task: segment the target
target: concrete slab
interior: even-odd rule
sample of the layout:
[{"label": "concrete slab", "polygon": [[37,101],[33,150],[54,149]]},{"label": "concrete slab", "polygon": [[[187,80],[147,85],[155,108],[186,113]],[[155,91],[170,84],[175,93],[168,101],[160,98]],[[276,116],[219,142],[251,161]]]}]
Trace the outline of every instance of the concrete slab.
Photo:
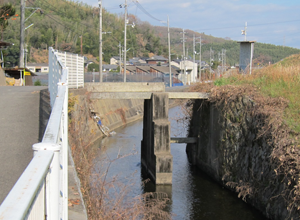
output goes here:
[{"label": "concrete slab", "polygon": [[77,183],[76,181],[78,181],[75,173],[74,168],[72,165],[69,165],[68,170],[69,176],[68,174],[69,179],[68,192],[69,190],[68,197],[69,195],[68,201],[69,199],[68,208],[68,214],[69,220],[87,220],[87,218],[84,206],[83,205],[82,198],[81,198]]},{"label": "concrete slab", "polygon": [[[92,92],[90,98],[93,99],[145,99],[150,99],[152,94],[152,92],[100,92]],[[208,99],[209,97],[209,93],[189,92],[169,92],[169,99]]]},{"label": "concrete slab", "polygon": [[165,91],[165,87],[164,83],[160,83],[142,82],[130,82],[126,83],[120,82],[108,83],[110,82],[107,82],[103,83],[85,83],[85,88],[86,88],[88,92],[163,92]]}]

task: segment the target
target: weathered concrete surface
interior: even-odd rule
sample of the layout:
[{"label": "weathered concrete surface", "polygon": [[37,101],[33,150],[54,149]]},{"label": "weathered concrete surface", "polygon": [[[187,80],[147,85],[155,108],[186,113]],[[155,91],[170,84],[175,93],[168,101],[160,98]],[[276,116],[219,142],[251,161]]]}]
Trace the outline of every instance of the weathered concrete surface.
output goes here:
[{"label": "weathered concrete surface", "polygon": [[85,83],[85,88],[86,88],[88,92],[163,92],[165,91],[165,87],[164,83],[153,83],[141,82],[133,83],[129,82],[125,83],[121,82],[110,83],[107,82],[103,83]]},{"label": "weathered concrete surface", "polygon": [[249,67],[249,65],[251,70],[251,68],[252,62],[254,49],[254,45],[255,41],[242,41],[237,43],[240,43],[240,52],[239,67],[239,71],[243,72],[245,73]]},{"label": "weathered concrete surface", "polygon": [[6,86],[6,81],[5,74],[2,68],[0,66],[0,86]]},{"label": "weathered concrete surface", "polygon": [[20,87],[2,86],[0,89],[0,143],[0,177],[0,202],[1,204],[11,189],[25,169],[33,157],[32,145],[39,142],[39,131],[40,91],[47,88],[45,87]]},{"label": "weathered concrete surface", "polygon": [[[274,220],[289,219],[299,219],[299,210],[295,209],[289,214],[289,210],[288,205],[294,201],[292,194],[285,198],[287,191],[294,188],[293,182],[288,183],[283,177],[284,173],[277,175],[274,169],[277,169],[278,163],[272,155],[274,151],[279,143],[275,143],[269,131],[265,130],[263,135],[260,135],[258,126],[267,122],[258,122],[260,119],[255,118],[252,113],[256,111],[254,102],[249,97],[239,96],[237,99],[233,99],[224,106],[217,107],[212,103],[206,100],[196,100],[193,106],[193,112],[189,129],[189,136],[194,137],[199,137],[199,142],[195,144],[188,144],[186,149],[190,163],[207,173],[221,184],[239,192],[244,199],[259,210],[267,217]],[[269,118],[265,114],[263,118]],[[281,151],[283,156],[285,151]]]},{"label": "weathered concrete surface", "polygon": [[73,159],[72,158],[70,151],[69,154],[68,178],[68,198],[69,202],[68,207],[68,219],[71,220],[87,220],[87,215],[82,196],[80,189],[80,180],[78,179]]},{"label": "weathered concrete surface", "polygon": [[76,124],[74,129],[80,129],[80,134],[87,139],[92,143],[103,136],[95,121],[91,118],[90,109],[97,113],[98,116],[100,116],[102,124],[106,126],[111,130],[113,130],[121,126],[125,126],[126,124],[143,118],[143,100],[131,99],[89,99],[90,94],[86,89],[72,90],[69,91],[71,97],[73,97],[75,101],[74,110],[75,110],[72,114],[72,120],[79,122]]},{"label": "weathered concrete surface", "polygon": [[173,158],[171,154],[170,147],[170,123],[168,119],[169,100],[168,93],[153,93],[151,100],[145,100],[144,109],[144,118],[143,135],[143,139],[141,145],[141,161],[143,168],[152,180],[154,182],[157,184],[172,184],[172,180]]},{"label": "weathered concrete surface", "polygon": [[[152,92],[92,92],[90,98],[93,99],[141,99],[145,100],[146,99],[150,99],[152,96]],[[190,92],[169,92],[169,99],[206,99],[210,98],[208,93]]]}]

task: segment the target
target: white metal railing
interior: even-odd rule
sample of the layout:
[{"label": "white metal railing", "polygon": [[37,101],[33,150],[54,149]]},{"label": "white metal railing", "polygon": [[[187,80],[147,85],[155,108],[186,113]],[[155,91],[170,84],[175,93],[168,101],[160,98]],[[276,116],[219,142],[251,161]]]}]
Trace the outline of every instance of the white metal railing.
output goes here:
[{"label": "white metal railing", "polygon": [[33,145],[34,157],[8,195],[0,207],[0,220],[6,220],[33,219],[64,220],[68,220],[68,123],[68,68],[62,63],[54,50],[49,47],[49,88],[52,110],[42,142]]}]

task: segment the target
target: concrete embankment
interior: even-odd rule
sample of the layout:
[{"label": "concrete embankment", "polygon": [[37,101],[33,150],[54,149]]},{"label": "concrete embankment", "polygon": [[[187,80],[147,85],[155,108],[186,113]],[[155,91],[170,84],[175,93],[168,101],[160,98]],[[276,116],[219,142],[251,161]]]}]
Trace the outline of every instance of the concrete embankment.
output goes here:
[{"label": "concrete embankment", "polygon": [[[97,91],[97,87],[96,84],[90,83],[91,84],[86,84],[84,89],[69,90],[69,107],[71,118],[71,120],[75,121],[74,129],[80,130],[80,136],[86,138],[91,143],[104,136],[97,126],[96,122],[91,118],[91,112],[95,112],[101,119],[102,124],[106,126],[111,130],[115,129],[119,127],[143,118],[144,104],[144,99],[93,99],[93,100],[89,98],[91,93],[88,91]],[[166,91],[179,92],[186,91],[188,87],[174,87],[166,89]],[[176,102],[174,100],[170,100],[170,106],[172,107],[176,105]],[[158,91],[162,90],[161,86],[153,87]],[[139,88],[141,89],[146,86],[143,85]],[[118,89],[116,85],[115,91],[117,92]],[[112,83],[112,85],[117,84],[118,83]],[[138,98],[138,92],[136,92],[137,96]]]},{"label": "concrete embankment", "polygon": [[199,144],[188,144],[187,149],[188,158],[191,163],[207,173],[217,181],[226,187],[237,192],[238,196],[261,211],[267,217],[274,220],[289,219],[299,219],[300,214],[299,209],[299,152],[296,142],[289,138],[295,135],[280,120],[281,115],[284,104],[282,100],[277,101],[273,100],[260,103],[247,95],[239,94],[237,90],[235,94],[219,93],[215,96],[223,100],[198,100],[194,102],[192,116],[189,129],[189,137],[199,137]]},{"label": "concrete embankment", "polygon": [[95,112],[101,119],[102,124],[112,130],[131,122],[141,119],[143,116],[143,107],[144,103],[143,100],[113,100],[109,99],[99,100],[89,100],[89,94],[86,89],[80,89],[78,90],[70,90],[69,105],[72,115],[71,120],[75,120],[74,129],[76,130],[80,130],[80,136],[83,137],[91,143],[104,136],[103,134],[97,126],[97,123],[93,120],[91,116],[91,112]]},{"label": "concrete embankment", "polygon": [[[81,145],[83,148],[88,147],[92,147],[96,141],[104,137],[104,135],[98,127],[96,122],[92,118],[91,111],[96,113],[101,119],[102,124],[108,127],[111,131],[121,126],[125,126],[126,124],[143,118],[143,100],[112,100],[108,99],[102,100],[89,100],[89,92],[85,89],[80,89],[78,90],[69,90],[69,144],[71,148],[73,157],[76,153],[74,152],[75,146]],[[89,179],[83,175],[79,175],[80,179],[77,176],[80,171],[77,167],[82,167],[89,166],[89,164],[83,165],[85,164],[80,165],[81,162],[75,156],[74,161],[70,157],[71,164],[75,162],[74,166],[69,166],[69,173],[70,177],[69,186],[69,219],[78,220],[86,219],[86,211],[83,204],[82,197],[84,197],[88,194],[82,196],[80,189],[85,188],[81,182]]]},{"label": "concrete embankment", "polygon": [[[96,122],[92,119],[91,111],[101,118],[101,122],[111,130],[118,128],[136,120],[140,120],[143,118],[144,108],[144,99],[90,99],[91,91],[100,92],[107,89],[118,92],[119,88],[121,85],[117,83],[112,83],[111,86],[95,84],[86,84],[84,89],[72,90],[69,91],[69,143],[72,151],[76,166],[76,171],[80,178],[81,184],[79,188],[90,185],[85,181],[87,180],[86,173],[83,174],[79,172],[91,172],[88,170],[83,170],[90,165],[88,164],[83,164],[82,155],[76,155],[75,148],[78,151],[87,151],[84,153],[89,153],[87,149],[92,147],[95,142],[104,136],[98,127]],[[82,213],[82,206],[80,206],[80,198],[76,189],[77,188],[76,184],[79,184],[79,180],[76,182],[69,183],[69,196],[70,200],[69,215],[70,219],[81,219],[73,217],[77,213]],[[186,87],[171,88],[171,92],[178,92],[185,91]],[[141,87],[137,86],[136,88],[143,90],[147,89],[148,83],[141,83]],[[162,89],[161,85],[156,88],[154,84],[154,90],[160,90]],[[172,107],[176,105],[175,101],[170,101]],[[88,194],[84,193],[83,197],[87,198]],[[129,83],[125,85],[130,87]],[[81,148],[77,149],[80,144]]]}]

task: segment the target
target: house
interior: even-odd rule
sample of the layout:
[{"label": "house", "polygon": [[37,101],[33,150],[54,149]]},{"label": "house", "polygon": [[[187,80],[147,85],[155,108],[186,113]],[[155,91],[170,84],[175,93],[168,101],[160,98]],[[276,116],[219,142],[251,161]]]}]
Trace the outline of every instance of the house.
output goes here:
[{"label": "house", "polygon": [[127,66],[126,68],[126,72],[130,74],[130,75],[135,74],[136,74],[136,68],[137,70],[136,66]]},{"label": "house", "polygon": [[142,64],[146,64],[146,61],[144,59],[135,57],[131,59],[129,59],[129,63],[132,65],[136,65],[137,66]]},{"label": "house", "polygon": [[109,71],[109,72],[112,71],[117,71],[117,67],[119,66],[115,65],[112,65],[104,64],[103,66],[102,64],[102,69],[104,72]]},{"label": "house", "polygon": [[174,67],[180,68],[180,64],[181,60],[173,60],[172,62],[171,60],[171,64],[170,62],[171,66],[176,66]]},{"label": "house", "polygon": [[0,41],[0,50],[4,50],[8,49],[9,46],[14,45],[13,43],[3,42],[5,41]]},{"label": "house", "polygon": [[180,63],[180,68],[183,74],[184,72],[184,68],[187,75],[188,73],[190,76],[190,81],[191,83],[196,82],[197,75],[198,69],[197,71],[198,64],[193,62],[194,61],[186,60],[182,60]]},{"label": "house", "polygon": [[49,71],[49,65],[46,63],[29,63],[26,65],[26,69],[27,67],[31,72],[40,73],[48,73]]},{"label": "house", "polygon": [[159,65],[168,63],[168,59],[167,59],[162,56],[153,56],[153,57],[146,59],[147,64],[152,65]]},{"label": "house", "polygon": [[35,74],[27,68],[3,68],[5,74],[15,79],[15,86],[32,86],[33,84],[32,76],[36,76],[36,74]]},{"label": "house", "polygon": [[136,69],[136,73],[140,74],[143,73],[150,73],[150,66],[137,66]]},{"label": "house", "polygon": [[112,56],[114,57],[110,58],[110,65],[119,65],[120,61],[120,57],[118,56]]},{"label": "house", "polygon": [[[150,69],[150,73],[156,73],[156,74],[158,73],[164,75],[169,74],[169,67],[165,66],[151,66]],[[172,67],[171,68],[171,72],[173,76],[175,76],[179,73]]]}]

